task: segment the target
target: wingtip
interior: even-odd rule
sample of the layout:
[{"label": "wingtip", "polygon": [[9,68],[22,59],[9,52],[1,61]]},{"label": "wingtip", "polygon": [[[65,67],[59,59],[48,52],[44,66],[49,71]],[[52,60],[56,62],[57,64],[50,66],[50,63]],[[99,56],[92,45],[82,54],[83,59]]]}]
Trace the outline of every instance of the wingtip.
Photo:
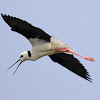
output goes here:
[{"label": "wingtip", "polygon": [[2,18],[3,16],[3,14],[1,13]]},{"label": "wingtip", "polygon": [[93,83],[93,82],[91,78],[92,77],[87,76],[86,79],[87,80],[92,83]]},{"label": "wingtip", "polygon": [[92,83],[94,82],[90,79],[87,80],[91,83]]},{"label": "wingtip", "polygon": [[2,18],[5,18],[3,17],[7,15],[5,14],[3,14],[1,13]]},{"label": "wingtip", "polygon": [[[1,16],[4,18],[5,16],[8,16],[6,14],[3,14],[1,13]],[[8,15],[9,16],[9,15]]]}]

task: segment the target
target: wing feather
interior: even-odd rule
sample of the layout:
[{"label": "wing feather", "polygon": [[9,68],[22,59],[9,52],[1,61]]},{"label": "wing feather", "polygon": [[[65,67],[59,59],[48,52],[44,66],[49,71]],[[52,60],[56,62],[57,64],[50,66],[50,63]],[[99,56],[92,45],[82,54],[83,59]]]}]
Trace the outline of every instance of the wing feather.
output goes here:
[{"label": "wing feather", "polygon": [[60,54],[54,54],[49,56],[53,61],[59,63],[60,64],[71,71],[83,78],[91,82],[92,82],[92,79],[91,79],[89,74],[87,70],[85,68],[80,62],[78,59],[74,58],[74,56],[73,55],[62,53],[58,53]]},{"label": "wing feather", "polygon": [[30,38],[35,39],[33,38],[37,39],[35,38],[40,39],[50,42],[48,41],[50,41],[50,37],[52,37],[43,31],[43,30],[33,26],[27,22],[15,17],[10,16],[8,15],[9,16],[5,15],[1,14],[1,15],[4,20],[11,28],[11,30],[19,33],[24,36],[29,40]]}]

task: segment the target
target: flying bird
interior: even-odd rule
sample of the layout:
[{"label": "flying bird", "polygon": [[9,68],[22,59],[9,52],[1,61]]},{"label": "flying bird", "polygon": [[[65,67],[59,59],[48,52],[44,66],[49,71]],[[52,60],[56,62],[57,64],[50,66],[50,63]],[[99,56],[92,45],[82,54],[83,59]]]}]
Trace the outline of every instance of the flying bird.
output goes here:
[{"label": "flying bird", "polygon": [[85,68],[80,62],[80,61],[73,56],[73,54],[74,54],[86,59],[87,60],[94,61],[94,59],[90,57],[86,57],[79,54],[73,51],[74,50],[70,47],[64,42],[54,36],[51,36],[49,35],[41,29],[34,26],[33,26],[27,22],[22,20],[18,18],[7,15],[5,15],[1,14],[1,15],[4,20],[11,28],[11,30],[17,32],[27,38],[31,44],[32,45],[32,49],[29,51],[24,51],[24,52],[20,54],[19,59],[19,60],[10,67],[7,69],[9,69],[13,66],[18,62],[20,61],[19,65],[18,66],[13,74],[14,75],[17,70],[22,62],[26,61],[27,60],[35,61],[36,60],[44,56],[48,56],[50,57],[52,61],[56,62],[68,69],[74,73],[87,80],[91,82],[92,82],[92,80],[88,72]]}]

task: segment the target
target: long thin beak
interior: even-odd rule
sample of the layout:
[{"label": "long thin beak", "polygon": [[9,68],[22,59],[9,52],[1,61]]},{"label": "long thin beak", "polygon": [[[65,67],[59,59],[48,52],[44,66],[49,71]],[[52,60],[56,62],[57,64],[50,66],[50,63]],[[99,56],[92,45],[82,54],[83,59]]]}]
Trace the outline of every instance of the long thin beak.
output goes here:
[{"label": "long thin beak", "polygon": [[[18,66],[14,72],[13,75],[14,75],[21,64],[23,62],[20,62]],[[13,67],[16,63],[20,61],[20,58],[19,60],[15,62],[12,66],[7,69],[8,70]]]},{"label": "long thin beak", "polygon": [[21,64],[23,62],[20,62],[18,66],[14,72],[13,75],[14,75]]},{"label": "long thin beak", "polygon": [[16,63],[20,61],[20,58],[19,60],[15,62],[12,66],[7,69],[8,70],[13,67]]}]

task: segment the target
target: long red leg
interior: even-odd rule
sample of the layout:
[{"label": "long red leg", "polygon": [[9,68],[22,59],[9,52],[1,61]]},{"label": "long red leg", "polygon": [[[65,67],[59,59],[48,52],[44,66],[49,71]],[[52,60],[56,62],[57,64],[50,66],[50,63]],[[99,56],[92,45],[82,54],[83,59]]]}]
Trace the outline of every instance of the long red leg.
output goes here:
[{"label": "long red leg", "polygon": [[58,52],[60,53],[64,52],[68,52],[79,56],[86,59],[87,60],[94,61],[94,59],[90,57],[86,57],[79,54],[67,48],[54,48],[57,50],[62,50]]}]

